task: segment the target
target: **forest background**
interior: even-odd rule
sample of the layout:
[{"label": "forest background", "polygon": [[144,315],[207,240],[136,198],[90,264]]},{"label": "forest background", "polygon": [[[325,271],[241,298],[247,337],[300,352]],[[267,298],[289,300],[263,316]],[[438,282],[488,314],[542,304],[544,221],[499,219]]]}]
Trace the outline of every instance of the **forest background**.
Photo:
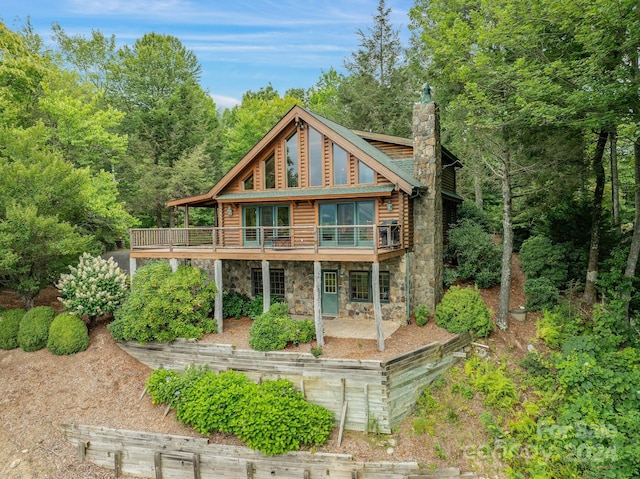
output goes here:
[{"label": "forest background", "polygon": [[[116,247],[131,227],[166,227],[181,223],[180,213],[164,207],[169,199],[204,193],[227,171],[296,103],[350,128],[411,137],[411,109],[428,82],[441,111],[444,142],[463,162],[458,190],[466,199],[465,214],[501,240],[497,281],[500,285],[500,303],[495,322],[502,329],[507,329],[512,256],[526,244],[545,260],[526,270],[530,295],[579,298],[589,320],[568,313],[550,324],[559,332],[554,345],[562,348],[564,339],[574,341],[571,351],[601,360],[624,351],[625,379],[633,397],[615,417],[592,412],[591,423],[615,424],[621,434],[633,438],[640,421],[631,419],[639,394],[636,268],[640,246],[640,10],[633,0],[533,0],[417,0],[410,12],[411,44],[402,45],[381,0],[370,26],[357,31],[360,48],[344,59],[345,75],[330,67],[313,86],[289,90],[282,95],[270,85],[244,93],[241,104],[221,113],[199,82],[201,68],[195,55],[175,37],[149,32],[130,46],[116,47],[115,37],[95,30],[89,38],[67,35],[60,26],[53,25],[54,47],[48,47],[28,24],[15,33],[0,23],[0,283],[17,291],[28,308],[40,291],[54,282],[84,251],[99,253]],[[191,225],[212,225],[211,213],[193,211]],[[549,363],[544,367],[565,368],[568,356],[560,357],[566,363]],[[628,461],[623,471],[637,471],[638,462]],[[574,338],[591,338],[576,346]],[[458,267],[468,259],[457,257]]]}]

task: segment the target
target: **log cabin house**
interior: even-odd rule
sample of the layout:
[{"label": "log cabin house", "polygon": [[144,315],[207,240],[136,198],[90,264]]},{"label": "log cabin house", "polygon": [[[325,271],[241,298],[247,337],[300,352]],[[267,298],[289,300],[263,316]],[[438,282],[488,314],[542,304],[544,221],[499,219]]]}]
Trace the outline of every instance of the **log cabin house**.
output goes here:
[{"label": "log cabin house", "polygon": [[[265,311],[272,295],[289,304],[290,313],[315,318],[319,345],[323,344],[322,320],[335,317],[377,321],[379,349],[385,347],[381,335],[381,320],[408,321],[414,308],[423,304],[433,311],[442,294],[443,246],[448,225],[456,220],[456,208],[462,199],[456,194],[456,169],[462,166],[453,154],[441,146],[437,104],[427,101],[413,105],[413,140],[381,134],[350,130],[299,106],[293,107],[207,194],[174,200],[167,205],[185,210],[185,228],[133,229],[130,234],[131,273],[135,272],[138,259],[151,258],[169,259],[174,266],[184,259],[209,272],[219,289],[214,314],[222,330],[222,291],[240,291],[250,296],[263,295]],[[210,227],[188,227],[189,208],[214,208],[215,225]]]}]

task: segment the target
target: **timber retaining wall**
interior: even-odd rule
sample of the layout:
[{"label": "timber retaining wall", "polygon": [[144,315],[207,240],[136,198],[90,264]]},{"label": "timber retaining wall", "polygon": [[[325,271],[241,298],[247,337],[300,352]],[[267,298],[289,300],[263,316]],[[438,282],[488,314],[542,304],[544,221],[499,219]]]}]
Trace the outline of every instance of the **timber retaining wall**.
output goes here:
[{"label": "timber retaining wall", "polygon": [[275,477],[283,479],[436,479],[477,478],[473,473],[461,474],[458,468],[432,469],[421,467],[415,462],[357,462],[348,454],[293,452],[273,457],[264,455],[245,447],[209,444],[207,438],[176,436],[144,432],[111,429],[106,427],[61,425],[62,432],[77,447],[80,460],[87,460],[101,467],[113,470],[115,478],[125,474],[133,476],[160,479],[226,479],[270,479]]},{"label": "timber retaining wall", "polygon": [[244,373],[255,382],[271,379],[288,379],[300,390],[308,401],[321,405],[335,413],[336,419],[340,420],[345,410],[344,429],[382,433],[391,433],[411,411],[422,390],[455,362],[456,353],[470,344],[470,337],[467,333],[458,335],[444,343],[433,343],[386,361],[319,358],[307,353],[263,352],[236,349],[232,346],[181,340],[170,343],[157,343],[139,344],[135,342],[119,343],[120,347],[143,363],[154,369],[162,368],[181,371],[189,365],[206,366],[216,372],[234,370]]}]

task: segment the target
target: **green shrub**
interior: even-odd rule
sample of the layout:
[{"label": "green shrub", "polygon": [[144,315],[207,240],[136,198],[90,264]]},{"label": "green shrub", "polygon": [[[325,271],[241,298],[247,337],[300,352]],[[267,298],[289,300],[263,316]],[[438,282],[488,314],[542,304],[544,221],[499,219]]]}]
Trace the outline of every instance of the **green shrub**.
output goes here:
[{"label": "green shrub", "polygon": [[286,380],[265,381],[255,392],[245,397],[233,421],[234,433],[250,447],[268,455],[276,455],[298,449],[302,446],[320,446],[327,442],[333,428],[333,413],[320,406],[306,402],[301,393],[294,390],[292,383]]},{"label": "green shrub", "polygon": [[253,349],[261,351],[268,351],[284,349],[288,343],[311,342],[315,337],[315,324],[310,320],[299,321],[291,319],[288,313],[288,307],[287,303],[274,303],[268,312],[263,314],[255,319],[250,329],[249,345]]},{"label": "green shrub", "polygon": [[526,278],[524,285],[524,291],[526,299],[525,308],[530,311],[548,310],[554,307],[559,300],[560,294],[558,289],[549,278],[543,277],[537,278]]},{"label": "green shrub", "polygon": [[438,326],[443,327],[450,332],[455,333],[470,332],[478,337],[483,337],[488,335],[492,331],[494,326],[490,317],[490,313],[476,289],[466,288],[462,288],[458,286],[453,286],[447,292],[440,303],[436,308],[435,317],[435,321]]},{"label": "green shrub", "polygon": [[[246,307],[245,311],[245,315],[255,320],[255,319],[263,314],[263,308],[264,308],[262,295],[257,295]],[[270,300],[270,305],[272,306],[276,304],[281,303],[281,299],[276,296],[271,295]]]},{"label": "green shrub", "polygon": [[187,368],[183,374],[162,370],[155,371],[147,381],[147,388],[154,403],[166,403],[175,408],[178,420],[204,434],[223,432],[235,434],[249,446],[265,454],[274,455],[298,449],[302,446],[319,446],[326,443],[333,428],[333,413],[320,406],[307,403],[299,392],[295,391],[291,382],[285,380],[267,381],[257,386],[244,375],[233,370],[217,374],[204,368]]},{"label": "green shrub", "polygon": [[50,326],[49,331],[49,337],[47,343],[47,347],[52,354],[57,355],[69,355],[86,350],[90,344],[90,340],[86,323],[76,315],[68,313],[63,313],[56,316]]},{"label": "green shrub", "polygon": [[566,258],[566,249],[564,245],[560,244],[553,244],[551,240],[545,236],[534,236],[523,242],[520,251],[520,260],[522,269],[528,280],[545,278],[556,288],[563,288],[566,284],[568,277],[568,264]]},{"label": "green shrub", "polygon": [[81,316],[86,315],[90,320],[90,324],[97,317],[108,313],[112,314],[126,298],[128,291],[128,276],[123,270],[119,268],[111,257],[107,260],[99,256],[95,258],[86,252],[81,256],[77,266],[68,266],[71,272],[67,274],[62,274],[57,286],[62,296],[61,301],[65,308],[75,312]]},{"label": "green shrub", "polygon": [[235,433],[233,422],[246,397],[254,396],[258,387],[244,375],[235,371],[228,371],[217,374],[211,372],[200,375],[181,395],[176,408],[176,417],[181,423],[192,426],[197,431],[204,434],[209,434],[216,431],[228,433]]},{"label": "green shrub", "polygon": [[31,352],[42,349],[46,347],[51,323],[56,315],[55,309],[47,306],[38,306],[26,312],[21,321],[18,336],[18,341],[19,345],[24,351]]},{"label": "green shrub", "polygon": [[449,231],[449,244],[447,250],[447,260],[453,264],[458,277],[462,280],[475,280],[478,287],[483,288],[492,287],[500,282],[501,268],[501,246],[493,242],[492,235],[486,232],[482,226],[468,219],[463,219]]},{"label": "green shrub", "polygon": [[248,316],[249,305],[251,304],[251,300],[247,295],[237,292],[223,292],[223,317],[228,318],[232,317],[236,319],[239,319],[244,316]]},{"label": "green shrub", "polygon": [[418,305],[414,310],[415,319],[418,326],[424,326],[428,321],[431,315],[431,314],[426,305]]},{"label": "green shrub", "polygon": [[133,280],[131,294],[115,314],[115,320],[107,327],[116,340],[135,340],[141,343],[157,340],[167,342],[179,337],[200,339],[204,334],[214,332],[217,324],[209,317],[216,291],[214,283],[208,282],[206,274],[197,268],[189,266],[181,266],[173,273],[169,265],[163,262],[152,262],[137,270]]},{"label": "green shrub", "polygon": [[18,337],[20,322],[25,313],[25,309],[13,309],[11,310],[5,310],[0,313],[0,349],[8,350],[17,348],[19,346]]}]

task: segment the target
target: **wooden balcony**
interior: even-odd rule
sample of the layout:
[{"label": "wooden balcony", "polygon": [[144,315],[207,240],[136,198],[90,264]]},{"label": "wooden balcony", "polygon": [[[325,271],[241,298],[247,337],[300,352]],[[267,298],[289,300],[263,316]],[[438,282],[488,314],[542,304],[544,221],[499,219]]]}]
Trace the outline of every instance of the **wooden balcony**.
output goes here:
[{"label": "wooden balcony", "polygon": [[130,229],[131,258],[180,258],[264,260],[315,261],[366,261],[377,262],[404,254],[402,225],[396,224],[364,225],[261,227],[204,227],[184,228]]}]

